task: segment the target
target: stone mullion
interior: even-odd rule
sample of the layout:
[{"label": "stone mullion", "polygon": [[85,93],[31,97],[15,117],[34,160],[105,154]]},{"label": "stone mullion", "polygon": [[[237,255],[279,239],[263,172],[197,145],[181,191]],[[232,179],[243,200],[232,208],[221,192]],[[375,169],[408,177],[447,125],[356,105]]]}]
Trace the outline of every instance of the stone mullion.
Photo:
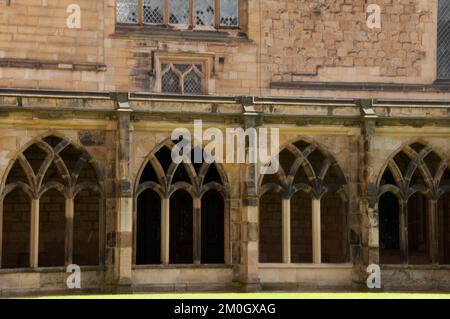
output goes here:
[{"label": "stone mullion", "polygon": [[400,210],[399,219],[399,229],[400,235],[399,233],[400,243],[400,255],[401,263],[404,264],[408,264],[408,225],[407,227],[408,220],[408,216],[407,201],[401,201],[399,205]]},{"label": "stone mullion", "polygon": [[312,201],[312,242],[313,264],[322,264],[321,251],[321,203],[320,199],[314,198]]},{"label": "stone mullion", "polygon": [[162,199],[161,220],[161,263],[164,265],[169,265],[170,259],[169,261],[170,256],[169,253],[170,245],[169,247],[170,239],[170,198],[166,197]]},{"label": "stone mullion", "polygon": [[163,20],[165,25],[168,26],[169,24],[169,14],[170,16],[169,9],[169,0],[163,0]]},{"label": "stone mullion", "polygon": [[439,225],[438,220],[439,222],[438,211],[438,201],[433,199],[428,201],[428,206],[429,228],[429,246],[431,259],[433,264],[439,264],[439,236],[438,238],[439,230]]},{"label": "stone mullion", "polygon": [[138,24],[144,24],[143,9],[143,0],[138,0]]},{"label": "stone mullion", "polygon": [[282,253],[283,259],[283,263],[290,264],[291,262],[291,200],[288,198],[283,198],[282,203],[282,235],[283,255]]},{"label": "stone mullion", "polygon": [[194,0],[189,0],[189,28],[194,28]]},{"label": "stone mullion", "polygon": [[66,222],[65,229],[65,265],[67,266],[73,264],[73,243],[74,235],[73,237],[74,227],[74,197],[70,197],[65,199],[65,218]]},{"label": "stone mullion", "polygon": [[220,0],[215,0],[214,7],[215,7],[214,11],[215,13],[214,20],[214,24],[216,29],[220,28]]},{"label": "stone mullion", "polygon": [[202,238],[201,229],[201,199],[199,198],[194,198],[193,203],[193,256],[194,264],[199,265],[201,264],[201,236]]},{"label": "stone mullion", "polygon": [[38,268],[39,244],[39,199],[32,199],[31,203],[31,207],[30,240],[30,268]]}]

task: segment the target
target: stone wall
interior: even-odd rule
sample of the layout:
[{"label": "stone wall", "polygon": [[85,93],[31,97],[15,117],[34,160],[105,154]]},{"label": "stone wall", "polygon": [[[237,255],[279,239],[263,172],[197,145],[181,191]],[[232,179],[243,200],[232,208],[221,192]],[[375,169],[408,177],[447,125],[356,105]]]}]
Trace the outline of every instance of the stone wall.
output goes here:
[{"label": "stone wall", "polygon": [[[157,79],[154,53],[162,53],[180,57],[212,56],[212,62],[208,94],[241,95],[349,96],[348,92],[301,89],[271,89],[271,82],[290,83],[294,81],[321,82],[366,82],[431,84],[436,78],[436,21],[437,1],[415,0],[401,1],[372,1],[381,7],[382,29],[369,30],[366,25],[366,2],[360,0],[340,1],[323,0],[314,2],[303,0],[276,1],[272,0],[242,0],[241,10],[242,30],[248,37],[244,40],[236,40],[236,32],[231,30],[228,38],[218,40],[213,33],[204,39],[194,38],[181,32],[179,38],[170,33],[153,31],[147,34],[142,30],[117,32],[115,21],[115,0],[78,1],[82,12],[81,29],[68,29],[66,25],[68,1],[29,1],[17,0],[6,6],[4,2],[0,3],[0,59],[5,59],[0,65],[0,86],[9,87],[102,91],[129,91],[154,92]],[[352,94],[364,97],[400,96],[401,93],[376,89],[372,92],[365,90]],[[445,91],[431,90],[428,94],[417,88],[410,93],[411,97],[443,98],[448,95]]]},{"label": "stone wall", "polygon": [[[360,127],[368,120],[360,114],[361,108],[356,104],[337,105],[335,101],[305,102],[267,99],[265,104],[254,105],[262,114],[263,127],[280,127],[280,146],[302,140],[318,145],[321,150],[335,158],[348,183],[344,190],[348,198],[348,205],[345,209],[348,228],[343,229],[336,226],[341,219],[337,211],[340,207],[334,197],[323,199],[325,229],[334,234],[341,233],[350,237],[346,258],[341,265],[307,265],[308,271],[301,265],[259,265],[258,260],[258,229],[263,235],[265,226],[257,220],[250,226],[245,216],[245,207],[253,198],[245,197],[253,178],[242,173],[247,166],[240,164],[227,164],[222,166],[231,193],[226,203],[226,264],[206,269],[208,276],[203,276],[201,266],[182,269],[173,266],[141,267],[132,265],[133,238],[123,236],[118,223],[132,225],[135,208],[134,195],[141,171],[156,148],[169,138],[173,129],[182,126],[191,127],[193,119],[200,117],[208,127],[216,126],[221,127],[243,125],[243,109],[240,102],[200,101],[185,96],[183,101],[162,101],[153,97],[138,95],[139,99],[133,96],[129,102],[132,110],[118,113],[110,99],[79,97],[66,100],[61,98],[36,97],[31,92],[20,98],[22,106],[18,106],[19,98],[10,96],[0,98],[0,177],[3,189],[7,174],[18,155],[39,139],[51,135],[66,139],[77,148],[86,150],[92,157],[92,164],[100,174],[101,187],[104,197],[99,210],[104,209],[104,228],[100,232],[99,241],[103,243],[100,254],[100,267],[92,268],[97,275],[89,280],[88,288],[111,289],[127,287],[143,289],[216,289],[229,285],[236,289],[249,286],[271,288],[313,286],[319,280],[320,287],[326,287],[329,279],[338,287],[361,287],[365,281],[367,264],[379,262],[369,251],[378,249],[376,217],[372,217],[363,183],[376,183],[388,160],[404,147],[415,142],[420,142],[431,147],[439,156],[448,161],[450,157],[448,119],[448,106],[417,107],[420,101],[408,106],[396,105],[374,107],[378,116],[369,148],[363,148],[363,132]],[[38,275],[29,269],[30,276],[21,271],[1,269],[0,274],[0,287],[5,294],[15,289],[63,289],[64,273],[47,269]],[[264,210],[270,234],[267,238],[269,257],[281,261],[280,194],[277,200],[270,198],[265,202],[270,209]],[[117,158],[120,147],[117,128],[119,114],[130,116],[130,140],[125,143],[130,149],[128,178],[130,186],[119,179]],[[83,211],[87,213],[81,218],[87,229],[96,223],[91,214],[97,207],[93,196],[83,197]],[[292,204],[292,227],[298,227],[295,212],[310,210],[305,197]],[[449,274],[448,266],[430,265],[431,270],[423,272],[423,276],[441,277]],[[329,238],[324,238],[325,246],[331,247],[327,258],[333,259],[339,256],[333,254],[346,242],[331,242]],[[119,205],[119,195],[129,191],[130,205],[123,208]],[[72,105],[96,105],[95,111],[80,107],[76,109]],[[388,271],[386,288],[391,290],[393,277]],[[303,239],[295,238],[292,245],[303,244]],[[22,284],[12,277],[11,273],[24,280]],[[15,177],[24,179],[21,173],[13,170]],[[419,289],[422,280],[410,284]],[[249,254],[248,249],[250,240],[254,246]],[[47,210],[62,211],[59,207],[52,207]],[[9,211],[15,208],[6,200]],[[83,231],[82,237],[89,237],[88,231]],[[89,170],[84,177],[93,177]],[[367,169],[367,175],[361,174],[362,169]],[[24,213],[30,208],[21,206]],[[48,275],[49,270],[55,272],[54,276]],[[48,205],[49,201],[43,201],[40,205]],[[127,253],[119,253],[125,246]]]},{"label": "stone wall", "polygon": [[[432,60],[434,47],[429,38],[433,32],[435,20],[435,1],[375,1],[369,2],[360,0],[344,1],[321,0],[312,2],[305,0],[290,0],[286,1],[264,1],[262,21],[263,35],[263,45],[266,49],[263,60],[273,80],[328,80],[353,82],[368,81],[390,82],[395,81],[427,83],[433,80]],[[369,29],[366,23],[368,15],[365,10],[371,3],[381,5],[382,29]]]}]

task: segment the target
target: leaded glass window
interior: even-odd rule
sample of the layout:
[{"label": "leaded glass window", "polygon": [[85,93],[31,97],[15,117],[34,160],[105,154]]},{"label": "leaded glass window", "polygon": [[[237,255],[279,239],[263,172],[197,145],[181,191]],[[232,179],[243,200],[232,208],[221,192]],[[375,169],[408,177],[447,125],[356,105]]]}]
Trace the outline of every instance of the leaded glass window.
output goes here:
[{"label": "leaded glass window", "polygon": [[183,0],[169,0],[169,24],[181,24],[185,25],[189,24],[189,1]]},{"label": "leaded glass window", "polygon": [[214,27],[215,12],[214,9],[215,1],[213,0],[195,0],[194,11],[195,17],[194,24],[200,26],[209,26]]},{"label": "leaded glass window", "polygon": [[163,24],[164,20],[163,5],[163,0],[143,0],[143,17],[144,23],[151,24]]},{"label": "leaded glass window", "polygon": [[220,24],[221,26],[230,27],[237,27],[238,25],[238,14],[239,16],[238,7],[238,0],[221,0],[220,3]]},{"label": "leaded glass window", "polygon": [[450,0],[439,0],[438,17],[438,34],[437,65],[437,78],[443,80],[450,80]]},{"label": "leaded glass window", "polygon": [[235,28],[239,27],[239,0],[117,0],[116,5],[116,17],[117,23],[137,24],[168,25],[174,25],[192,28],[198,27],[211,28]]},{"label": "leaded glass window", "polygon": [[161,64],[161,93],[182,94],[202,94],[202,82],[203,76],[201,64],[170,63],[170,64]]},{"label": "leaded glass window", "polygon": [[116,9],[117,22],[122,23],[137,23],[138,21],[138,0],[117,0]]},{"label": "leaded glass window", "polygon": [[193,71],[192,71],[184,77],[184,93],[187,94],[201,94],[201,78],[198,74]]},{"label": "leaded glass window", "polygon": [[162,85],[162,92],[167,93],[181,93],[181,88],[178,74],[173,71],[172,68],[168,68],[166,72],[162,77],[161,81]]}]

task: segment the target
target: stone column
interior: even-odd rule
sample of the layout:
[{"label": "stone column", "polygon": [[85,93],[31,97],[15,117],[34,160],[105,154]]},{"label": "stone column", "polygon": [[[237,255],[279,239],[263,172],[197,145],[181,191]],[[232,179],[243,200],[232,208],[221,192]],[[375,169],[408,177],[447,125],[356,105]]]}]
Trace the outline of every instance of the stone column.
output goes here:
[{"label": "stone column", "polygon": [[115,262],[116,270],[116,278],[119,289],[125,288],[126,291],[131,284],[132,258],[132,236],[133,214],[133,203],[130,176],[130,155],[131,149],[130,145],[131,113],[132,111],[128,104],[127,98],[127,94],[116,94],[116,100],[118,105],[117,116],[117,139],[118,143],[117,152],[116,177],[117,187],[117,215],[116,258]]},{"label": "stone column", "polygon": [[163,265],[169,265],[169,252],[170,236],[169,232],[170,228],[170,199],[166,197],[162,199],[161,220],[161,261]]},{"label": "stone column", "polygon": [[38,268],[39,244],[39,199],[32,199],[31,204],[31,219],[30,246],[30,268]]},{"label": "stone column", "polygon": [[201,264],[201,199],[199,198],[194,198],[193,201],[193,256],[194,264],[199,265]]},{"label": "stone column", "polygon": [[[250,149],[248,143],[246,146],[246,163],[241,165],[242,172],[241,175],[244,179],[242,186],[243,190],[241,233],[241,261],[240,278],[244,291],[255,291],[260,290],[259,269],[259,245],[258,241],[259,233],[259,227],[258,223],[259,213],[257,189],[257,165],[250,163]],[[242,104],[244,111],[243,118],[245,129],[253,128],[256,126],[257,114],[252,105],[252,97],[242,98]]]},{"label": "stone column", "polygon": [[321,255],[321,204],[320,199],[313,198],[312,203],[312,239],[313,245],[312,249],[313,255],[313,264],[322,264]]},{"label": "stone column", "polygon": [[379,264],[379,237],[377,201],[377,192],[376,177],[374,173],[374,161],[376,157],[374,153],[373,144],[373,136],[375,132],[375,121],[377,117],[372,108],[372,100],[366,100],[362,102],[361,111],[363,115],[363,140],[362,169],[361,190],[365,210],[366,210],[362,217],[364,222],[366,238],[362,240],[363,245],[367,245],[367,253],[363,253],[366,265],[373,264]]},{"label": "stone column", "polygon": [[289,198],[283,198],[282,205],[282,230],[283,238],[282,242],[283,246],[283,263],[290,264],[291,262],[291,202]]},{"label": "stone column", "polygon": [[374,171],[376,155],[374,148],[374,138],[377,116],[372,106],[373,100],[361,100],[357,102],[360,109],[361,117],[361,139],[359,145],[359,155],[358,162],[359,166],[358,179],[359,206],[360,208],[359,216],[352,216],[351,223],[351,232],[352,258],[354,263],[360,267],[355,267],[353,275],[354,281],[366,287],[367,271],[367,267],[371,264],[379,264],[378,216],[377,203],[377,193],[376,176]]},{"label": "stone column", "polygon": [[438,200],[433,199],[428,201],[428,205],[429,227],[430,254],[431,258],[433,264],[439,264],[439,252],[438,248],[439,238],[438,233],[439,235],[438,210]]},{"label": "stone column", "polygon": [[74,214],[74,197],[69,197],[71,198],[66,198],[65,203],[65,213],[66,223],[65,227],[66,231],[65,244],[65,265],[67,266],[73,263],[73,248]]},{"label": "stone column", "polygon": [[400,201],[399,206],[400,211],[399,218],[399,225],[400,237],[399,235],[400,243],[400,255],[401,263],[403,264],[407,264],[408,262],[408,228],[407,224],[408,220],[408,215],[407,202],[405,201]]}]

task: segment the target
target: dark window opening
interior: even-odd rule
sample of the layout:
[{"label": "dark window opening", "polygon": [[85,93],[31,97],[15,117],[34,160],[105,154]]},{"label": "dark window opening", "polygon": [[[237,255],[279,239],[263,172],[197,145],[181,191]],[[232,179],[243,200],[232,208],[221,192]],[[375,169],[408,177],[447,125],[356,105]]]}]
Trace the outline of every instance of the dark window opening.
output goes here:
[{"label": "dark window opening", "polygon": [[173,176],[172,183],[173,184],[180,182],[184,182],[190,184],[192,183],[188,172],[185,166],[185,164],[181,163],[177,168]]},{"label": "dark window opening", "polygon": [[347,239],[347,235],[345,231],[346,227],[346,220],[344,203],[338,194],[334,193],[326,193],[321,200],[321,236],[322,258],[322,263],[343,263],[347,261],[346,255]]},{"label": "dark window opening", "polygon": [[403,151],[401,152],[395,156],[394,160],[401,172],[403,176],[406,176],[407,170],[411,161],[407,154],[406,155]]},{"label": "dark window opening", "polygon": [[63,141],[61,138],[54,136],[50,136],[43,138],[43,142],[44,141],[48,144],[53,148],[54,148]]},{"label": "dark window opening", "polygon": [[69,171],[70,175],[73,172],[76,165],[77,164],[80,157],[82,155],[80,151],[78,151],[73,145],[69,145],[63,149],[59,154],[63,161]]},{"label": "dark window opening", "polygon": [[285,149],[280,153],[279,158],[280,166],[281,166],[285,174],[288,175],[290,174],[291,167],[292,167],[296,159],[296,157],[287,149]]},{"label": "dark window opening", "polygon": [[397,184],[393,175],[390,169],[388,168],[387,167],[382,177],[380,184],[381,186],[384,185],[397,185]]},{"label": "dark window opening", "polygon": [[271,191],[264,194],[260,200],[260,212],[259,220],[260,228],[259,247],[260,263],[282,263],[282,216],[281,212],[282,208],[282,203],[281,194]]},{"label": "dark window opening", "polygon": [[167,174],[168,169],[170,166],[172,162],[171,150],[164,146],[157,152],[156,152],[155,156],[158,160],[162,167],[165,173],[166,172]]},{"label": "dark window opening", "polygon": [[427,212],[428,201],[425,195],[416,192],[409,200],[408,205],[408,264],[431,264],[431,259],[429,245],[430,245],[429,236],[429,220]]},{"label": "dark window opening", "polygon": [[39,255],[38,263],[39,267],[53,267],[64,266],[65,262],[65,230],[66,226],[65,211],[65,199],[63,195],[55,189],[51,189],[42,196],[39,203],[40,204],[39,215]]},{"label": "dark window opening", "polygon": [[1,268],[5,269],[10,268],[25,268],[30,266],[30,241],[31,219],[31,201],[28,195],[18,188],[10,193],[4,198],[3,205],[3,227],[2,260]]},{"label": "dark window opening", "polygon": [[39,171],[40,168],[47,156],[47,153],[38,146],[35,143],[31,146],[23,153],[33,170],[35,175],[38,175]]},{"label": "dark window opening", "polygon": [[325,156],[321,151],[316,149],[316,150],[309,155],[308,158],[317,176],[319,174],[324,161],[325,161],[326,157]]},{"label": "dark window opening", "polygon": [[312,204],[311,197],[307,194],[301,191],[295,194],[291,199],[291,261],[294,263],[313,263],[312,240]]},{"label": "dark window opening", "polygon": [[306,174],[304,167],[305,166],[300,166],[294,178],[294,182],[293,183],[294,185],[297,184],[303,183],[308,184],[309,180],[307,175]]},{"label": "dark window opening", "polygon": [[379,240],[380,262],[383,264],[400,264],[400,247],[399,224],[399,203],[397,197],[391,193],[384,193],[379,200]]},{"label": "dark window opening", "polygon": [[439,166],[441,162],[441,158],[434,152],[431,152],[424,160],[426,165],[430,171],[431,175],[434,177],[436,174]]},{"label": "dark window opening", "polygon": [[189,193],[180,189],[172,195],[170,199],[170,264],[193,264],[193,200]]},{"label": "dark window opening", "polygon": [[137,212],[136,257],[136,265],[146,265],[161,264],[161,200],[159,195],[153,190],[146,190],[138,196],[137,205]]},{"label": "dark window opening", "polygon": [[145,167],[143,172],[142,173],[139,183],[142,184],[146,182],[152,182],[159,183],[159,180],[155,170],[154,169],[151,163],[149,161]]},{"label": "dark window opening", "polygon": [[15,161],[15,162],[12,167],[7,178],[6,185],[16,182],[22,182],[28,185],[28,181],[27,176],[22,167],[19,161]]},{"label": "dark window opening", "polygon": [[204,180],[204,184],[209,184],[207,183],[215,182],[219,184],[222,184],[222,180],[220,175],[215,164],[212,164],[208,169],[207,173],[205,176]]},{"label": "dark window opening", "polygon": [[201,251],[201,262],[205,264],[224,264],[224,227],[225,223],[224,216],[224,200],[221,194],[214,190],[206,193],[202,198],[201,225],[202,246]]},{"label": "dark window opening", "polygon": [[73,263],[84,266],[91,265],[99,265],[99,222],[100,198],[97,193],[87,189],[80,192],[74,200],[74,212],[73,241]]}]

